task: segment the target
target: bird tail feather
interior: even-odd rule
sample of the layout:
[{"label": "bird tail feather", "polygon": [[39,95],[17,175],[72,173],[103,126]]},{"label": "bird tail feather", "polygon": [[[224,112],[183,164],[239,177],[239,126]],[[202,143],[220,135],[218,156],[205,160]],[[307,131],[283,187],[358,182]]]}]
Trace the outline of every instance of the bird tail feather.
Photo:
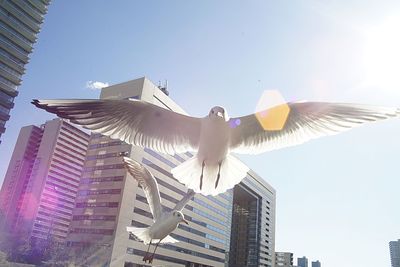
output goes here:
[{"label": "bird tail feather", "polygon": [[146,245],[150,243],[151,239],[149,233],[149,228],[141,228],[131,227],[127,227],[127,231],[131,233],[137,237],[139,239],[143,241]]},{"label": "bird tail feather", "polygon": [[[147,245],[151,243],[154,244],[158,243],[161,240],[157,239],[151,239],[149,232],[149,229],[151,228],[141,228],[131,227],[127,227],[127,231],[131,233],[141,240],[143,241],[143,243]],[[169,235],[166,236],[166,237],[162,239],[160,243],[173,243],[180,242]]]},{"label": "bird tail feather", "polygon": [[218,164],[214,165],[207,165],[204,167],[203,178],[203,185],[200,191],[200,179],[202,168],[202,162],[195,156],[179,165],[171,170],[174,177],[189,188],[194,190],[196,193],[200,193],[206,195],[217,195],[224,192],[229,189],[233,188],[237,184],[245,177],[249,169],[245,164],[233,156],[228,154],[222,163],[220,173],[220,179],[217,188],[215,188],[215,184],[218,172]]}]

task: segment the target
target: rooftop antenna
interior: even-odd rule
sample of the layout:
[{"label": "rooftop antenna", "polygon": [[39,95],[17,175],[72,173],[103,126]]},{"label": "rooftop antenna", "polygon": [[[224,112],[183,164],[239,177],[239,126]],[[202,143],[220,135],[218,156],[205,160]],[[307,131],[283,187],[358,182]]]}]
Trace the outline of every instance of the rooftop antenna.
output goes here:
[{"label": "rooftop antenna", "polygon": [[166,79],[164,85],[165,86],[161,86],[161,81],[159,81],[159,85],[158,87],[162,92],[168,96],[169,95],[169,91],[167,89],[168,85],[168,81]]}]

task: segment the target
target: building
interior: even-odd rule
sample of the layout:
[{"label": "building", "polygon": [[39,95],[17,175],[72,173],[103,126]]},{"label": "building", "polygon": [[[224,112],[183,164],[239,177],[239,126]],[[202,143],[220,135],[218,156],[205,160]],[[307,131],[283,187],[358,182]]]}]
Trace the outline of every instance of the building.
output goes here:
[{"label": "building", "polygon": [[304,255],[302,258],[298,258],[297,261],[297,263],[298,267],[308,267],[308,260]]},{"label": "building", "polygon": [[26,126],[21,129],[5,177],[0,193],[0,205],[3,231],[8,231],[26,234],[33,238],[46,239],[50,236],[62,242],[67,236],[78,187],[89,139],[89,135],[66,122],[59,119],[54,119],[40,126]]},{"label": "building", "polygon": [[400,267],[400,239],[396,241],[390,241],[389,243],[391,262],[391,266],[394,267]]},{"label": "building", "polygon": [[321,263],[317,260],[318,261],[312,261],[311,267],[321,267]]},{"label": "building", "polygon": [[5,124],[10,118],[9,113],[14,105],[14,99],[18,94],[17,88],[21,83],[21,77],[24,73],[25,67],[29,60],[29,54],[32,52],[33,46],[36,41],[36,36],[39,32],[50,0],[2,0],[0,3],[0,143],[1,141],[1,136],[5,131]]},{"label": "building", "polygon": [[275,267],[293,267],[293,253],[289,252],[276,252],[275,255]]},{"label": "building", "polygon": [[[147,247],[126,231],[126,226],[146,227],[153,222],[144,193],[133,178],[128,175],[122,164],[119,152],[127,152],[131,158],[143,163],[157,178],[163,203],[166,208],[171,208],[188,190],[171,176],[170,169],[192,157],[190,153],[172,156],[158,154],[151,150],[132,146],[117,140],[113,140],[99,134],[92,134],[81,180],[68,239],[68,243],[72,250],[83,253],[88,252],[85,264],[99,266],[103,265],[118,266],[144,266],[142,259]],[[158,249],[154,261],[154,265],[171,266],[241,266],[245,262],[247,266],[273,266],[275,239],[275,190],[253,172],[249,172],[248,176],[240,186],[216,197],[205,196],[197,194],[184,209],[185,218],[190,222],[189,226],[181,225],[170,235],[182,242],[162,245]],[[101,94],[101,99],[140,99],[180,113],[185,112],[167,96],[167,90],[161,90],[144,77],[135,80],[103,88]],[[244,242],[239,232],[231,231],[231,227],[245,234],[247,238]],[[239,252],[247,254],[237,258]]]}]

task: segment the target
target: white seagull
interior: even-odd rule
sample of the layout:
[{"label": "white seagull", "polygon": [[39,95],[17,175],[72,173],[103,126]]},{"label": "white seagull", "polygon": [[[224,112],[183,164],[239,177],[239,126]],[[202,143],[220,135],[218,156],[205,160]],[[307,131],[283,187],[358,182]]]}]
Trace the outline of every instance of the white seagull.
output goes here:
[{"label": "white seagull", "polygon": [[[141,164],[127,157],[123,157],[124,165],[133,178],[138,181],[139,184],[142,188],[146,196],[153,218],[154,223],[150,227],[146,228],[127,227],[127,231],[131,233],[144,242],[144,244],[148,244],[148,248],[143,260],[143,261],[151,263],[157,248],[160,243],[174,243],[179,241],[168,235],[177,228],[178,224],[182,222],[188,224],[184,217],[182,210],[188,202],[195,194],[193,190],[189,190],[185,196],[176,204],[172,211],[168,211],[164,210],[161,204],[161,200],[157,182],[153,175]],[[152,243],[156,244],[153,254],[149,255],[150,247]]]},{"label": "white seagull", "polygon": [[[256,154],[299,144],[323,136],[336,134],[365,123],[400,116],[400,109],[356,104],[350,104],[319,102],[291,102],[286,104],[289,112],[281,129],[277,130],[264,129],[256,114],[235,118],[229,118],[227,113],[223,107],[213,107],[205,118],[196,118],[180,114],[140,100],[33,100],[33,104],[83,127],[108,136],[131,144],[149,148],[162,153],[172,154],[193,151],[198,153],[187,161],[172,169],[173,176],[188,187],[199,193],[206,195],[216,195],[231,188],[245,177],[249,168],[230,154],[233,153]],[[267,114],[277,107],[273,107],[257,114]]]}]

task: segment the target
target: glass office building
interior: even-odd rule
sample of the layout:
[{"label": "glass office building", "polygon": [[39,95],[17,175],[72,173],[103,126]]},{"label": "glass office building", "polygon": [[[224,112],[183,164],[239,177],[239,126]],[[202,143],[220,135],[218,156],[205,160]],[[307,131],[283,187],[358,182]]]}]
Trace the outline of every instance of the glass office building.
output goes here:
[{"label": "glass office building", "polygon": [[1,142],[1,136],[5,131],[5,123],[11,118],[9,114],[14,105],[14,99],[18,94],[17,88],[21,83],[21,77],[25,71],[25,66],[29,60],[29,54],[31,53],[42,23],[50,0],[2,0],[0,3],[0,144]]}]

